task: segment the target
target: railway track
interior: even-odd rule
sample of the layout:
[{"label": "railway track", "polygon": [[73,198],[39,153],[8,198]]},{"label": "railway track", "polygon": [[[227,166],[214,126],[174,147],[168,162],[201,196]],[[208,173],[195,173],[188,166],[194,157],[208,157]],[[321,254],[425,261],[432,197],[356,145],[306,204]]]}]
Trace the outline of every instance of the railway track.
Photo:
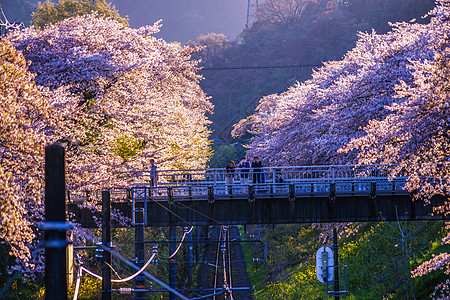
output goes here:
[{"label": "railway track", "polygon": [[205,299],[220,300],[226,300],[253,299],[250,280],[248,276],[246,264],[240,243],[233,242],[240,239],[240,234],[237,226],[216,226],[211,229],[209,239],[211,242],[207,244],[204,250],[204,259],[207,263],[201,265],[198,272],[197,287],[204,289],[203,296],[210,295]]}]

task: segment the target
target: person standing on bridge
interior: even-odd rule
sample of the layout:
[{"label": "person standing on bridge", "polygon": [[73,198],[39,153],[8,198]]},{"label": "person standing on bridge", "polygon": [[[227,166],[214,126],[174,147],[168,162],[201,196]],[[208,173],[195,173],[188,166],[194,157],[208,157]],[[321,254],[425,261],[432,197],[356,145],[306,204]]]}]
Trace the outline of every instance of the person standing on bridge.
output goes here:
[{"label": "person standing on bridge", "polygon": [[254,159],[251,165],[251,166],[253,170],[253,183],[256,184],[262,183],[262,163],[263,162],[259,161],[259,156],[254,156]]},{"label": "person standing on bridge", "polygon": [[240,170],[240,184],[244,185],[248,185],[249,183],[249,179],[250,163],[247,159],[245,155],[244,157],[242,157],[238,167]]},{"label": "person standing on bridge", "polygon": [[157,166],[155,165],[155,161],[154,159],[150,159],[150,165],[151,163],[150,172],[150,183],[151,187],[156,188],[157,186]]},{"label": "person standing on bridge", "polygon": [[234,178],[235,164],[233,160],[232,159],[226,167],[225,179],[225,183],[227,186],[229,195],[230,194],[232,194],[232,186],[230,185],[234,184]]}]

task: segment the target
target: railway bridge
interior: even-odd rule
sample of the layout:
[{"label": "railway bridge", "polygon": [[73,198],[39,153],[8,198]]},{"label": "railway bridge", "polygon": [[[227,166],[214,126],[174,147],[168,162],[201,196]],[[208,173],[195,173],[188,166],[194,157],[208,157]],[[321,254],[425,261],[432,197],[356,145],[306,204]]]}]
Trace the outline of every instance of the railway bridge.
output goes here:
[{"label": "railway bridge", "polygon": [[[128,186],[110,189],[112,208],[121,211],[123,215],[132,219],[134,225],[138,224],[150,227],[164,226],[258,224],[302,223],[321,222],[354,222],[400,220],[417,220],[444,219],[445,216],[433,214],[433,207],[443,203],[443,197],[434,197],[427,206],[423,201],[414,201],[411,193],[405,190],[406,177],[388,178],[391,166],[381,165],[353,166],[349,165],[334,165],[332,166],[299,166],[263,168],[260,174],[247,170],[236,169],[232,174],[227,174],[225,169],[169,170],[158,171],[158,182],[156,188],[150,184],[150,171],[135,171],[121,174],[130,182]],[[85,198],[87,194],[79,195],[73,194],[68,204],[68,210],[74,213],[83,227],[97,227],[89,210],[78,207],[77,202]],[[233,176],[233,184],[225,184],[226,175]],[[243,183],[241,176],[249,173],[249,183]],[[252,183],[257,174],[261,179],[261,183]],[[100,197],[100,193],[93,192],[89,197]]]}]

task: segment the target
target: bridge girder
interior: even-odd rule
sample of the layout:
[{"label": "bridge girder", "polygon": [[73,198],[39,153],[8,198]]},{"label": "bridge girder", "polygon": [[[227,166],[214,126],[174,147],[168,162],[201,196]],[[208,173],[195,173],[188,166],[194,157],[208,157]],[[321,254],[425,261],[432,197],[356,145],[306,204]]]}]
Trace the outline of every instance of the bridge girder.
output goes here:
[{"label": "bridge girder", "polygon": [[[145,213],[145,226],[151,227],[201,225],[226,225],[304,223],[390,221],[400,220],[405,221],[430,220],[443,220],[449,218],[441,215],[433,215],[433,207],[443,204],[444,197],[435,196],[429,205],[424,205],[423,201],[413,201],[412,196],[407,194],[401,195],[363,196],[308,197],[282,198],[260,197],[253,200],[237,197],[229,197],[210,201],[203,199],[181,199],[173,201],[147,201]],[[79,208],[75,203],[68,203],[68,211],[73,213],[79,223],[86,228],[92,228],[97,227],[91,210]],[[132,201],[112,203],[112,208],[118,210],[126,217],[132,218]],[[113,227],[120,227],[117,223],[113,222]]]}]

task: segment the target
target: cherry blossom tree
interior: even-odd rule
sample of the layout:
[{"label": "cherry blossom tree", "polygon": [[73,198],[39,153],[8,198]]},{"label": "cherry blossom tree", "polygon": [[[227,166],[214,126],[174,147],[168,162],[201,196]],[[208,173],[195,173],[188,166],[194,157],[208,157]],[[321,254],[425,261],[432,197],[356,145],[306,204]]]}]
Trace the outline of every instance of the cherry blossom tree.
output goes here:
[{"label": "cherry blossom tree", "polygon": [[3,39],[0,43],[0,92],[1,98],[0,107],[0,225],[0,238],[10,245],[12,255],[16,256],[26,267],[30,267],[30,251],[28,247],[32,246],[35,235],[30,226],[35,222],[41,220],[42,212],[39,208],[42,204],[43,172],[43,150],[47,140],[45,133],[47,127],[52,126],[53,122],[50,116],[50,110],[45,98],[41,96],[39,88],[34,84],[34,76],[27,69],[27,63],[23,55],[12,46],[10,42]]},{"label": "cherry blossom tree", "polygon": [[[450,192],[450,126],[449,96],[450,60],[449,40],[450,24],[450,0],[439,0],[435,9],[429,13],[432,17],[429,24],[401,23],[394,24],[391,32],[380,36],[375,33],[361,33],[355,48],[346,54],[342,61],[328,62],[314,73],[312,79],[295,85],[283,94],[266,96],[261,100],[256,113],[235,125],[234,134],[252,133],[253,137],[249,145],[251,154],[258,154],[271,164],[357,163],[361,164],[378,163],[393,164],[391,178],[407,174],[406,188],[425,201],[436,195],[444,196],[448,200],[443,206],[435,208],[438,213],[449,214],[448,196]],[[437,269],[444,268],[450,274],[449,253],[441,253],[412,271],[412,276],[420,276]],[[447,299],[450,294],[450,279],[438,285],[432,297],[436,299]],[[449,235],[443,239],[443,243],[450,243]]]},{"label": "cherry blossom tree", "polygon": [[[8,37],[30,62],[30,71],[36,74],[36,83],[47,88],[54,94],[52,108],[65,120],[58,133],[59,140],[68,144],[68,159],[69,185],[74,188],[97,189],[114,184],[115,171],[126,171],[134,168],[145,169],[150,157],[156,158],[160,167],[173,168],[195,168],[204,166],[209,156],[208,128],[209,122],[204,115],[213,108],[198,83],[201,78],[197,73],[196,61],[189,60],[194,49],[166,43],[151,36],[159,30],[159,24],[138,29],[125,28],[116,21],[95,14],[66,19],[43,30],[29,28],[12,34]],[[122,146],[132,146],[133,157],[118,157]]]},{"label": "cherry blossom tree", "polygon": [[[42,220],[43,150],[45,145],[56,142],[62,143],[66,148],[66,174],[68,189],[72,194],[92,190],[99,190],[129,183],[123,181],[120,172],[146,168],[150,158],[155,158],[160,168],[197,168],[205,166],[210,154],[208,120],[205,115],[213,107],[198,84],[202,77],[197,74],[197,61],[191,60],[191,53],[197,49],[167,43],[151,36],[159,30],[159,24],[135,29],[125,27],[120,23],[94,13],[89,15],[69,18],[55,24],[47,26],[43,30],[32,27],[10,33],[1,45],[1,75],[0,88],[2,92],[1,129],[0,204],[2,209],[0,238],[10,243],[14,255],[27,265],[35,234],[32,229],[36,222]],[[85,203],[89,207],[95,208],[95,203]]]},{"label": "cherry blossom tree", "polygon": [[[366,164],[375,163],[392,164],[396,165],[391,176],[394,177],[406,174],[408,178],[406,188],[417,193],[422,199],[428,199],[435,195],[450,195],[450,102],[449,98],[450,84],[450,59],[449,40],[447,34],[443,34],[442,41],[435,51],[434,59],[421,61],[412,61],[411,69],[414,76],[414,83],[410,84],[403,82],[396,87],[396,98],[407,100],[398,103],[394,103],[387,108],[393,112],[382,120],[371,120],[364,129],[367,134],[362,137],[354,139],[344,147],[342,151],[357,149],[358,153],[359,163]],[[450,211],[445,211],[442,206],[441,213],[450,213]]]},{"label": "cherry blossom tree", "polygon": [[420,60],[433,58],[433,47],[448,28],[448,24],[437,17],[432,23],[425,25],[413,23],[394,23],[391,32],[381,35],[374,33],[360,33],[355,48],[350,51],[339,61],[324,62],[324,66],[314,72],[311,79],[293,86],[281,94],[269,95],[261,99],[256,113],[236,124],[233,131],[234,137],[250,132],[253,136],[249,146],[249,155],[258,154],[269,164],[336,164],[357,162],[357,151],[336,152],[352,139],[365,135],[363,128],[371,120],[383,120],[391,111],[385,107],[395,102],[401,102],[406,99],[396,97],[395,87],[402,81],[410,85],[413,81],[413,75],[409,65],[411,59]]},{"label": "cherry blossom tree", "polygon": [[[347,151],[354,149],[359,150],[358,157],[360,163],[392,163],[396,165],[391,175],[393,177],[406,173],[408,177],[406,188],[416,192],[417,196],[426,201],[432,197],[438,195],[444,196],[446,201],[442,206],[436,208],[436,212],[446,215],[450,213],[449,199],[450,191],[450,80],[450,38],[448,34],[448,23],[450,19],[450,1],[442,1],[433,12],[437,17],[430,24],[436,26],[436,30],[443,30],[440,38],[433,46],[434,55],[431,59],[419,60],[411,60],[410,68],[414,77],[413,84],[402,82],[396,88],[396,97],[405,101],[394,103],[388,108],[392,113],[382,120],[372,120],[364,129],[366,135],[353,140],[340,151]],[[422,276],[434,270],[445,268],[446,274],[450,274],[449,253],[443,252],[433,257],[418,267],[412,272],[412,276]],[[435,292],[430,296],[434,299],[447,299],[450,295],[450,278],[436,286]],[[450,243],[450,231],[442,241],[446,244]]]}]

